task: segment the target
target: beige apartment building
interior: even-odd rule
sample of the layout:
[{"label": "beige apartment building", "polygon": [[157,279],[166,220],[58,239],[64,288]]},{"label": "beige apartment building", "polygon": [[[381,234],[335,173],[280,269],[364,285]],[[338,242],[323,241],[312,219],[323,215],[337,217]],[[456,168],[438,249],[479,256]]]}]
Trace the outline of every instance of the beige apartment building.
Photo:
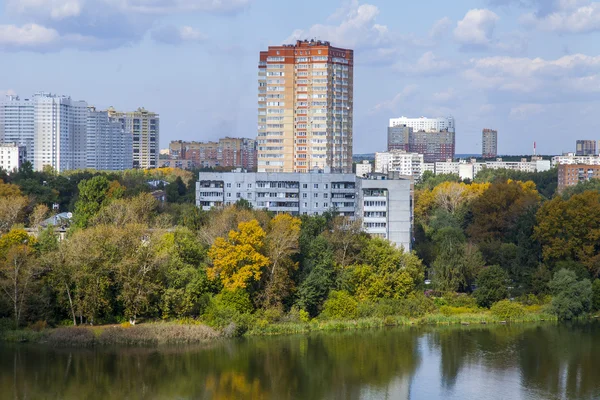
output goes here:
[{"label": "beige apartment building", "polygon": [[121,124],[122,128],[125,132],[131,132],[133,136],[133,167],[142,169],[157,168],[159,156],[159,114],[147,110],[143,108],[139,108],[135,111],[131,112],[120,112],[111,107],[107,110],[110,117],[118,119]]},{"label": "beige apartment building", "polygon": [[315,168],[341,173],[352,173],[353,123],[353,50],[332,47],[329,42],[304,40],[292,45],[270,46],[267,51],[260,52],[258,110],[258,147],[257,168],[258,172],[294,172],[305,173]]}]

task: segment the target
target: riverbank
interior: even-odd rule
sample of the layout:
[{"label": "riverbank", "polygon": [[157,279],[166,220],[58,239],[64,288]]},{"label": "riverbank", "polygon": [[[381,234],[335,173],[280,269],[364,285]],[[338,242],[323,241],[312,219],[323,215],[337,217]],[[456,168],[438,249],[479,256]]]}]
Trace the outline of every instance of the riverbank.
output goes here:
[{"label": "riverbank", "polygon": [[445,315],[440,313],[430,314],[417,318],[408,318],[400,316],[373,317],[348,320],[324,320],[314,319],[308,322],[275,322],[269,323],[264,320],[258,320],[249,326],[241,327],[233,323],[222,329],[218,330],[200,323],[184,322],[149,322],[133,326],[126,324],[116,325],[68,327],[50,328],[37,331],[32,329],[11,330],[0,332],[0,341],[14,343],[39,343],[57,347],[84,347],[117,345],[130,346],[152,346],[170,344],[194,344],[212,341],[220,338],[240,336],[264,336],[298,334],[317,332],[374,329],[397,326],[447,326],[528,323],[534,322],[557,321],[555,316],[544,313],[532,313],[510,319],[502,319],[486,311],[476,313],[469,313],[453,315]]}]

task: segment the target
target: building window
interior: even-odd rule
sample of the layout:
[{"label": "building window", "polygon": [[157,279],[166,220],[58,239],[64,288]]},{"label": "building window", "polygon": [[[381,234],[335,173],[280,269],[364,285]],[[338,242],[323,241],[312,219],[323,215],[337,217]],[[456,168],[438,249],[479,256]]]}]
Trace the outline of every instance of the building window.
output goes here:
[{"label": "building window", "polygon": [[307,184],[303,184],[303,188],[306,189],[307,188]]},{"label": "building window", "polygon": [[318,198],[319,197],[318,193],[314,193],[314,198]]},{"label": "building window", "polygon": [[315,208],[318,208],[319,207],[319,203],[315,203]]},{"label": "building window", "polygon": [[226,186],[227,188],[231,188],[231,183],[227,183]]},{"label": "building window", "polygon": [[303,198],[307,198],[307,193],[303,193],[302,196]]},{"label": "building window", "polygon": [[236,198],[241,198],[241,194],[240,193],[236,193]]},{"label": "building window", "polygon": [[231,193],[227,193],[227,197],[231,198],[229,197],[231,197]]},{"label": "building window", "polygon": [[252,184],[250,183],[248,183],[247,186],[249,189],[252,188]]},{"label": "building window", "polygon": [[308,207],[308,203],[305,202],[303,203],[305,208],[306,208]]},{"label": "building window", "polygon": [[328,198],[328,194],[326,193],[325,192],[323,196],[326,200]]},{"label": "building window", "polygon": [[237,188],[241,188],[241,183],[237,183],[236,186]]},{"label": "building window", "polygon": [[318,184],[314,184],[314,189],[318,189]]}]

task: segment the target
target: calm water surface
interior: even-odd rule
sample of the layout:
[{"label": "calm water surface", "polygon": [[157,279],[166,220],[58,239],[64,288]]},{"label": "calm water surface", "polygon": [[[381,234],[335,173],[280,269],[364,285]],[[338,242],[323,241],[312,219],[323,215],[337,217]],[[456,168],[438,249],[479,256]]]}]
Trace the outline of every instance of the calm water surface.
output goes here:
[{"label": "calm water surface", "polygon": [[38,346],[0,346],[0,399],[362,399],[524,399],[529,400],[576,399],[600,399],[600,323],[576,325],[533,325],[412,328],[231,340],[193,347],[95,349],[91,350],[54,349]]}]

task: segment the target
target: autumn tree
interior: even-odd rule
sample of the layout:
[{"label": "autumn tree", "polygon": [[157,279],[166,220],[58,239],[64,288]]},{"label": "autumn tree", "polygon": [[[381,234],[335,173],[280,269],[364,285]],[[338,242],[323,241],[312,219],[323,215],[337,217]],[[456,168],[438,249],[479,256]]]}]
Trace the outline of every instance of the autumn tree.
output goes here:
[{"label": "autumn tree", "polygon": [[81,181],[78,186],[79,192],[78,200],[75,206],[74,221],[75,226],[83,228],[87,227],[92,218],[99,212],[101,208],[107,204],[113,199],[121,197],[124,192],[124,188],[117,182],[111,182],[105,176],[99,175],[87,180]]},{"label": "autumn tree", "polygon": [[294,288],[294,283],[291,277],[292,272],[298,268],[298,264],[291,257],[299,251],[299,239],[301,227],[301,220],[288,214],[279,214],[272,219],[269,224],[269,229],[266,238],[266,255],[270,259],[271,265],[267,270],[265,287],[262,293],[264,307],[273,306],[280,306],[283,299],[289,295]]},{"label": "autumn tree", "polygon": [[12,196],[0,197],[0,233],[5,233],[9,231],[13,225],[23,221],[25,208],[28,203],[28,198],[18,195]]},{"label": "autumn tree", "polygon": [[562,260],[573,260],[583,263],[594,277],[600,276],[600,215],[600,193],[595,191],[588,191],[580,194],[576,194],[567,200],[557,197],[543,204],[537,215],[537,225],[535,229],[535,236],[541,243],[544,260],[552,265]]},{"label": "autumn tree", "polygon": [[535,188],[534,182],[524,182],[509,181],[500,183],[494,183],[477,198],[471,203],[472,223],[467,229],[467,233],[477,242],[501,239],[511,232],[520,216],[527,212],[531,207],[537,207],[541,199]]},{"label": "autumn tree", "polygon": [[31,294],[31,289],[32,283],[36,269],[35,254],[32,246],[35,244],[35,239],[27,234],[24,230],[16,229],[9,232],[0,238],[0,285],[2,292],[12,305],[15,328],[18,329],[26,302]]},{"label": "autumn tree", "polygon": [[355,262],[364,242],[365,236],[362,227],[362,219],[358,218],[353,220],[344,216],[336,216],[331,223],[331,229],[324,234],[331,244],[334,251],[335,262],[343,268]]},{"label": "autumn tree", "polygon": [[246,289],[251,283],[260,281],[265,268],[270,264],[269,258],[263,254],[266,234],[256,219],[251,221],[239,223],[238,230],[233,230],[228,233],[227,238],[218,237],[207,254],[212,261],[212,267],[207,268],[208,278],[213,279],[219,279],[227,290]]}]

